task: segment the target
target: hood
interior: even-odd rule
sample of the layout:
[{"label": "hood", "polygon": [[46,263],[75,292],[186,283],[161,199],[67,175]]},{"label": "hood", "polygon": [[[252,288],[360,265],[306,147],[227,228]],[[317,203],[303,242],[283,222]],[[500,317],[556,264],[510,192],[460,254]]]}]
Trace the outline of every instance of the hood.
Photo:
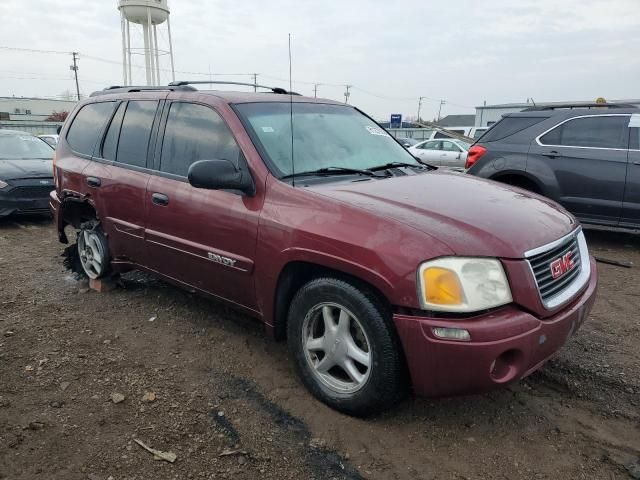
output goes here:
[{"label": "hood", "polygon": [[0,179],[7,180],[31,178],[53,178],[53,163],[51,159],[12,160],[0,159]]},{"label": "hood", "polygon": [[457,173],[435,172],[377,180],[321,185],[308,187],[317,193],[402,223],[412,227],[444,243],[458,255],[522,258],[525,251],[547,244],[569,233],[577,227],[577,222],[569,213],[556,203],[541,196],[502,184]]}]

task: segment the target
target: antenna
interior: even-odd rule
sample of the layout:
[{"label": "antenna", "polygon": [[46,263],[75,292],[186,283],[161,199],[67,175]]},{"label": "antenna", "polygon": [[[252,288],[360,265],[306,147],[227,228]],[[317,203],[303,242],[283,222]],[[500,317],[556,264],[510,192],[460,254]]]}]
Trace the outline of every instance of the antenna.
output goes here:
[{"label": "antenna", "polygon": [[292,66],[291,43],[291,35],[289,32],[288,37],[288,44],[289,66],[289,79],[290,113],[290,120],[291,142],[291,162],[292,186],[295,187],[295,173],[294,150],[294,143],[293,120],[293,105],[292,82]]}]

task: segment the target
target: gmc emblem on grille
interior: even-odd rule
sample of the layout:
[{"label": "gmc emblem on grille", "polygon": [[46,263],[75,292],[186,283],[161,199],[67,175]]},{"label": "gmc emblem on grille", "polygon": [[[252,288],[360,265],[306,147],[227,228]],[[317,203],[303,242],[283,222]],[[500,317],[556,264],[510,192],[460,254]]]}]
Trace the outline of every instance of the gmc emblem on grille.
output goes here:
[{"label": "gmc emblem on grille", "polygon": [[563,275],[569,271],[573,268],[575,264],[572,252],[568,252],[560,258],[557,259],[550,263],[550,268],[553,279],[555,279]]}]

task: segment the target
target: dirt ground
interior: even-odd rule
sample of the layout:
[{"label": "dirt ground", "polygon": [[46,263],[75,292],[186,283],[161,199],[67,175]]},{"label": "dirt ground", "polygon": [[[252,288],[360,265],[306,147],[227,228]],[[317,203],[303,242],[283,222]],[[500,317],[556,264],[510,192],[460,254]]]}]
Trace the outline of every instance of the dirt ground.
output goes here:
[{"label": "dirt ground", "polygon": [[[0,479],[120,480],[125,479],[510,479],[640,479],[640,236],[589,231],[588,240],[592,253],[611,259],[634,262],[631,269],[599,263],[600,279],[599,299],[588,321],[556,358],[526,380],[487,395],[433,400],[411,398],[384,415],[365,420],[346,417],[317,402],[303,389],[289,362],[286,345],[266,338],[260,324],[225,307],[144,276],[131,276],[123,288],[100,294],[89,290],[62,266],[62,249],[48,220],[25,219],[0,221]],[[174,464],[156,460],[133,440],[178,456]],[[122,394],[125,401],[114,403],[113,394]]]}]

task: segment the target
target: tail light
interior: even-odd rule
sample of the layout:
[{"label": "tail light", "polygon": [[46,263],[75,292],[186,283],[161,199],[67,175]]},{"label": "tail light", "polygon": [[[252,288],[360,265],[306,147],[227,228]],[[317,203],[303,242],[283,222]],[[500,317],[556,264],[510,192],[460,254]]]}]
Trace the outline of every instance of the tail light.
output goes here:
[{"label": "tail light", "polygon": [[469,149],[465,166],[466,170],[472,166],[486,153],[487,149],[480,145],[474,145]]}]

